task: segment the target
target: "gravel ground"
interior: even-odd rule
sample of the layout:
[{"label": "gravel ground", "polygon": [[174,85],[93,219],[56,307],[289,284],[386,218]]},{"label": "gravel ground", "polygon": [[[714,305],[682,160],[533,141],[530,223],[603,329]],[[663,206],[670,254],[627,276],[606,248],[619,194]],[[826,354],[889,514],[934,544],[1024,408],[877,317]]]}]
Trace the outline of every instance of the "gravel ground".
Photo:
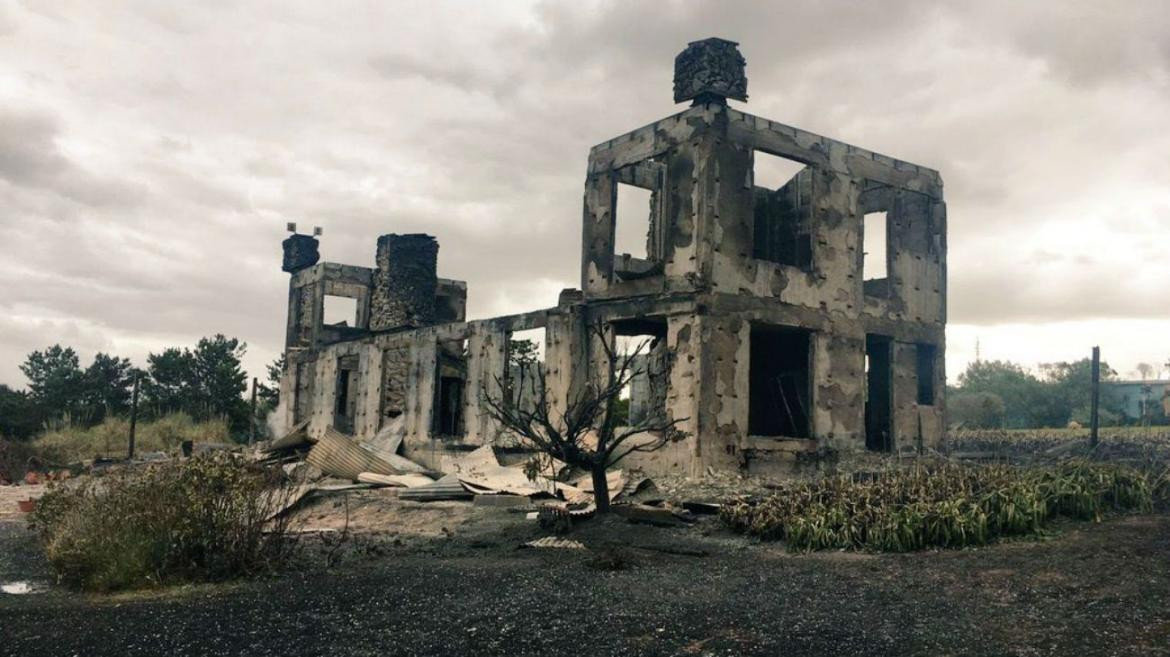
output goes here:
[{"label": "gravel ground", "polygon": [[[0,595],[0,654],[11,655],[561,655],[1170,655],[1170,515],[1153,515],[1063,526],[1058,535],[1046,541],[1008,543],[982,549],[895,555],[828,553],[798,556],[723,533],[711,519],[692,529],[662,529],[593,520],[571,535],[591,547],[587,550],[516,550],[516,545],[535,531],[518,520],[493,541],[480,532],[473,541],[453,537],[395,545],[369,535],[354,542],[353,558],[331,569],[317,567],[262,580],[103,597],[77,595],[58,590],[36,595]],[[0,521],[0,576],[41,572],[24,528],[12,520]],[[667,555],[656,548],[688,552]]]}]

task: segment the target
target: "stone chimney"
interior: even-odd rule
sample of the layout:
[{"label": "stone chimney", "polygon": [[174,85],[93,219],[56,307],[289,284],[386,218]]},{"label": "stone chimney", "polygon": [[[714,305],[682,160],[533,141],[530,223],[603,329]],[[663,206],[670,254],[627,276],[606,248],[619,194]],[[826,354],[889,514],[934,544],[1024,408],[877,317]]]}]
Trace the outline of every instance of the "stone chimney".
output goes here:
[{"label": "stone chimney", "polygon": [[299,234],[293,234],[282,242],[283,252],[282,270],[291,274],[312,266],[317,263],[320,257],[319,252],[319,242],[315,237]]},{"label": "stone chimney", "polygon": [[713,37],[704,40],[692,42],[675,58],[674,85],[674,101],[678,103],[692,100],[695,105],[713,103],[725,105],[728,98],[743,101],[747,101],[747,80],[745,70],[746,61],[738,49],[736,42]]},{"label": "stone chimney", "polygon": [[424,234],[387,234],[378,238],[375,261],[376,267],[371,298],[369,328],[374,331],[405,327],[416,328],[436,323],[437,255],[439,246],[434,237]]}]

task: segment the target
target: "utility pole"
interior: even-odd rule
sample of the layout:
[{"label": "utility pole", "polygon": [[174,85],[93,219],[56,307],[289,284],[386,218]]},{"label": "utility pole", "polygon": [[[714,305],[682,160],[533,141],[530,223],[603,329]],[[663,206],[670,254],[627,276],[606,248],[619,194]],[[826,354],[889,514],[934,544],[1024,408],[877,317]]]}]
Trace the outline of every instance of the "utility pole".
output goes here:
[{"label": "utility pole", "polygon": [[139,391],[140,375],[135,372],[133,388],[128,443],[128,453],[127,460],[133,459],[135,451],[135,437],[138,407]]},{"label": "utility pole", "polygon": [[252,381],[251,402],[251,417],[249,443],[250,445],[255,443],[257,435],[257,396],[258,378],[254,376]]},{"label": "utility pole", "polygon": [[1090,429],[1090,446],[1095,449],[1099,443],[1099,399],[1100,377],[1100,350],[1098,346],[1093,346],[1092,351],[1091,374],[1091,406]]}]

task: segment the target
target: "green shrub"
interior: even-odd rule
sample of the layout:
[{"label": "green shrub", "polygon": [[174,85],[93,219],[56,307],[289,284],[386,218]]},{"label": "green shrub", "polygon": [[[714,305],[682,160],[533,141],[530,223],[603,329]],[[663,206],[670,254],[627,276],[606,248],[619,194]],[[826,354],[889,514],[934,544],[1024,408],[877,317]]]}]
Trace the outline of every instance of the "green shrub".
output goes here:
[{"label": "green shrub", "polygon": [[951,547],[982,545],[999,537],[1040,533],[1045,522],[1056,517],[1099,520],[1105,512],[1150,511],[1161,480],[1129,467],[1079,461],[1045,467],[983,466],[946,465],[894,470],[866,482],[843,478],[791,484],[762,500],[736,499],[723,506],[720,517],[732,530],[770,540],[783,539],[792,550],[865,549],[884,551],[910,551],[932,546]]},{"label": "green shrub", "polygon": [[269,471],[238,460],[230,454],[218,453],[178,462],[168,462],[134,470],[124,470],[96,478],[53,486],[41,499],[30,521],[43,542],[47,561],[61,583],[88,590],[106,591],[183,581],[220,580],[260,572],[280,564],[287,555],[286,520],[268,520],[272,512],[282,507],[292,489]]}]

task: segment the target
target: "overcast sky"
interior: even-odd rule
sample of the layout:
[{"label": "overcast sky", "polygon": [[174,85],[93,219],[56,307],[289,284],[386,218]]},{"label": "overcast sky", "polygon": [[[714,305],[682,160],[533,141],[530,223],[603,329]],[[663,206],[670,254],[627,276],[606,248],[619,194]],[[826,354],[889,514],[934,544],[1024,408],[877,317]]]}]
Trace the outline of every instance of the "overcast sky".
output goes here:
[{"label": "overcast sky", "polygon": [[1094,343],[1124,376],[1140,361],[1166,363],[1170,349],[1170,3],[1152,2],[781,2],[348,3],[344,2],[0,2],[0,383],[25,385],[17,366],[28,352],[57,342],[75,347],[86,361],[99,349],[144,362],[147,353],[221,331],[248,342],[247,367],[258,375],[283,346],[287,280],[279,265],[285,221],[324,226],[323,259],[370,266],[379,233],[427,231],[440,239],[440,276],[468,280],[471,318],[554,306],[559,289],[578,286],[582,186],[589,146],[681,110],[671,97],[672,60],[688,41],[715,35],[737,41],[748,62],[750,100],[744,110],[941,171],[950,212],[948,374],[952,381],[973,356],[977,337],[984,357],[1034,363],[1084,357]]}]

